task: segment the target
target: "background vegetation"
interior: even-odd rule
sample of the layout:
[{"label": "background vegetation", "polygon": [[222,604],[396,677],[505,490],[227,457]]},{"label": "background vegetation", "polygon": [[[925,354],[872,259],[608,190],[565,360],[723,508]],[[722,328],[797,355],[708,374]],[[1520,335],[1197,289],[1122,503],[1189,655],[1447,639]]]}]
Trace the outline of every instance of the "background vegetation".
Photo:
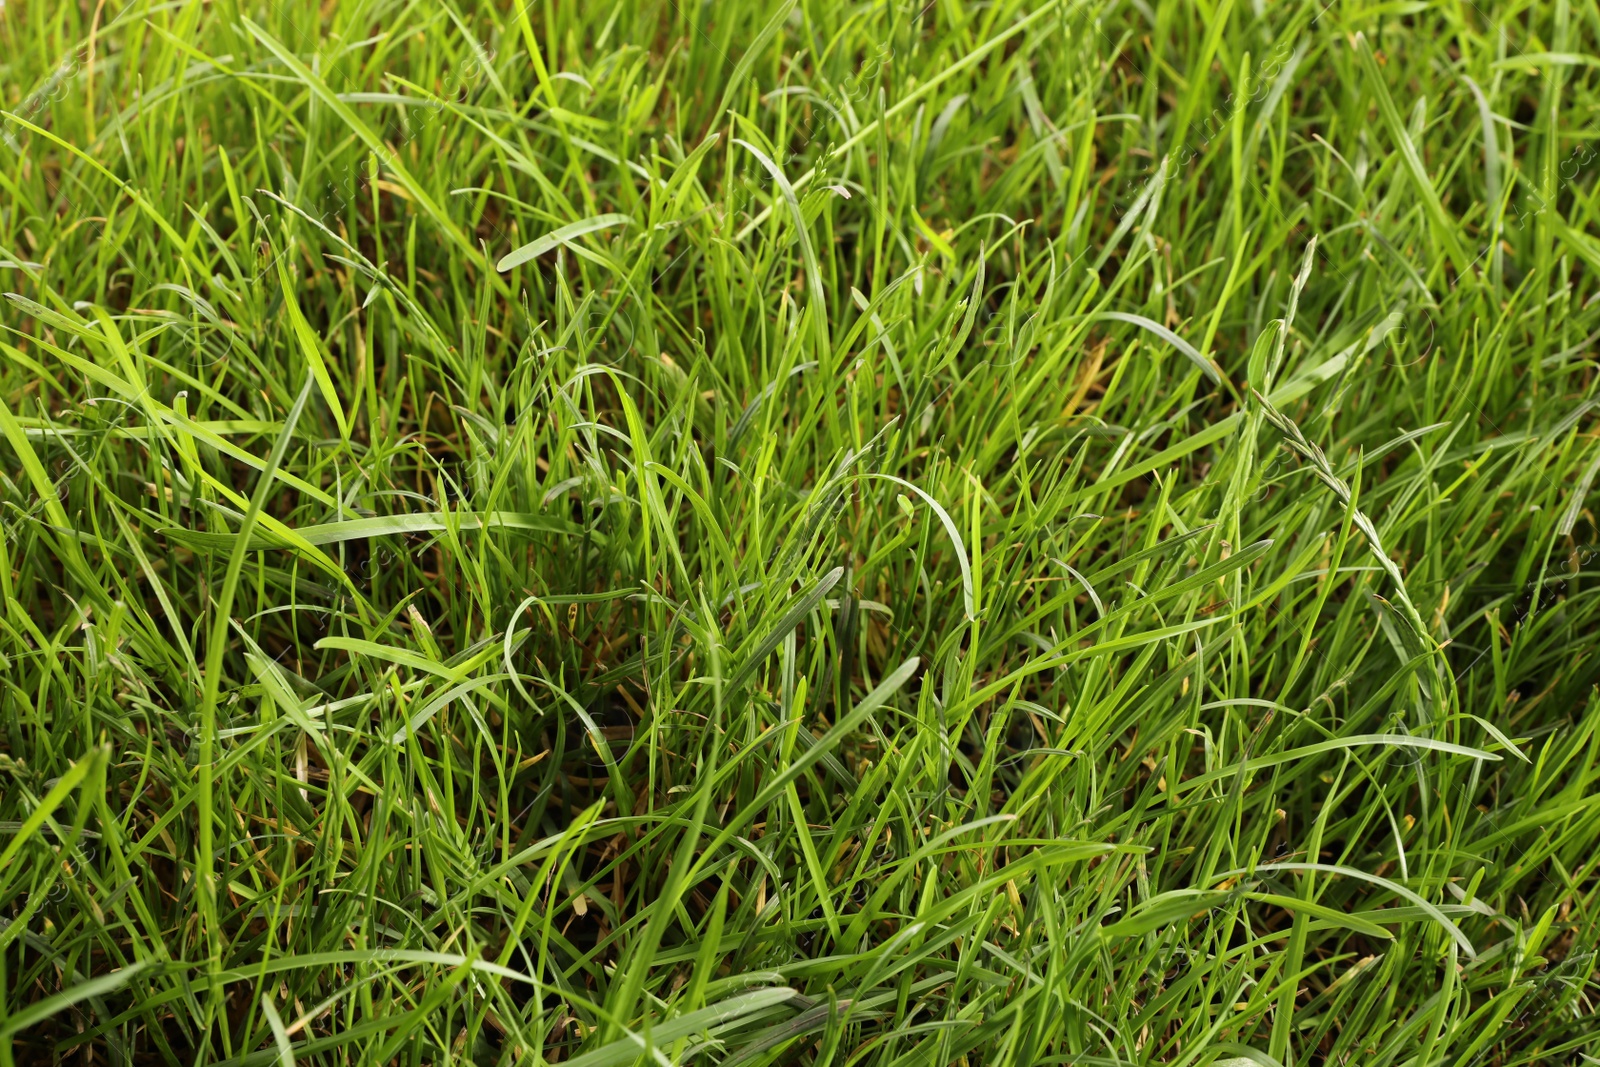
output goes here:
[{"label": "background vegetation", "polygon": [[1600,245],[1592,235],[1600,17],[1594,4],[1024,0],[653,2],[7,0],[0,13],[4,108],[0,177],[0,596],[0,1064],[613,1064],[1594,1064],[1600,796],[1596,382]]}]

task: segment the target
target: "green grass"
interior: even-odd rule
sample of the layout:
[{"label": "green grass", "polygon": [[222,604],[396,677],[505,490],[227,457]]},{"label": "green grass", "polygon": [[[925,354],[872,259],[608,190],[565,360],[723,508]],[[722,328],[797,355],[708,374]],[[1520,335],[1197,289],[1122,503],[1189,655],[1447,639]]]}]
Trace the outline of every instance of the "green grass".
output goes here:
[{"label": "green grass", "polygon": [[1510,1065],[1600,1063],[1600,708],[1599,459],[1599,15],[1594,5],[1037,0],[785,3],[7,0],[0,11],[0,431],[0,1064],[823,1064]]}]

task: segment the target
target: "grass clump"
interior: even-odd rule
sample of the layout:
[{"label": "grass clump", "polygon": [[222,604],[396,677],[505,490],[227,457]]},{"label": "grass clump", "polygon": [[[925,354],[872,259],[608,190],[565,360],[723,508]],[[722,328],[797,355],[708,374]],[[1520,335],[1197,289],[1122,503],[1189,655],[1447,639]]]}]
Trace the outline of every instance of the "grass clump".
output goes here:
[{"label": "grass clump", "polygon": [[6,2],[0,327],[0,1064],[1280,1064],[1595,1064],[1600,658],[1594,505],[1600,281],[1590,117],[1600,102],[1594,7],[1042,2],[607,3]]}]

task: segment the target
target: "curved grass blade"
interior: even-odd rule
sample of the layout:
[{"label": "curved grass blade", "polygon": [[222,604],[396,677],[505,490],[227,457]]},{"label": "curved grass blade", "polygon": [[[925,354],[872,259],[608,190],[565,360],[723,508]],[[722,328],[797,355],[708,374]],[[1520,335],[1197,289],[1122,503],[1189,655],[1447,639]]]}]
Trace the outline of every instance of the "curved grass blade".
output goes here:
[{"label": "curved grass blade", "polygon": [[567,244],[584,235],[620,225],[628,225],[632,221],[629,215],[618,213],[608,213],[574,222],[550,232],[516,249],[500,259],[496,265],[496,270],[505,273],[561,245]]}]

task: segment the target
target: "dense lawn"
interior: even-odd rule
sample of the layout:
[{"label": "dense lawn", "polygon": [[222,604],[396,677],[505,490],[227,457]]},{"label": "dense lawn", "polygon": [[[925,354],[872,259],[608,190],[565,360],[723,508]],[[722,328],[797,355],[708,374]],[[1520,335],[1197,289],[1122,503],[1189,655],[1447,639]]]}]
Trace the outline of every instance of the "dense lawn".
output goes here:
[{"label": "dense lawn", "polygon": [[1372,1065],[1600,1064],[1600,826],[1600,236],[1600,10],[1592,3],[1458,4],[1235,0],[767,0],[6,0],[0,10],[0,521],[0,1065],[260,1064]]}]

